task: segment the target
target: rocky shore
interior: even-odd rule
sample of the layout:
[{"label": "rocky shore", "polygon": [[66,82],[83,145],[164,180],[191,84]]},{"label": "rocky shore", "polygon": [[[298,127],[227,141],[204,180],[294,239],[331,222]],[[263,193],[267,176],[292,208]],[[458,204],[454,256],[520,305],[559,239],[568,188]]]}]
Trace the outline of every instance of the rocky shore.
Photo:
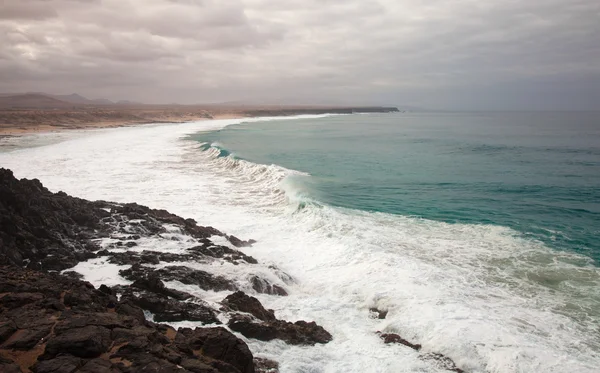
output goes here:
[{"label": "rocky shore", "polygon": [[[156,210],[133,203],[121,204],[103,201],[93,202],[49,191],[37,180],[17,180],[10,170],[0,168],[0,371],[9,373],[136,372],[228,372],[233,373],[278,372],[278,362],[253,356],[246,342],[252,339],[263,341],[279,340],[291,345],[311,346],[330,342],[333,335],[312,320],[289,321],[280,319],[273,310],[266,309],[253,294],[268,294],[275,297],[288,296],[288,286],[295,282],[294,278],[275,266],[259,266],[257,260],[250,255],[253,240],[244,240],[224,233],[212,227],[199,226],[193,219],[185,219],[163,210]],[[96,272],[118,271],[116,283],[89,283],[83,275],[90,264]],[[441,354],[419,352],[420,357],[445,370],[462,372],[451,360]],[[398,344],[420,352],[421,346],[394,334],[382,333],[382,344]],[[201,327],[175,329],[167,323],[192,322]],[[387,310],[371,309],[371,317],[386,318]]]},{"label": "rocky shore", "polygon": [[[276,372],[278,364],[272,360],[254,359],[246,343],[231,331],[246,337],[267,341],[277,339],[296,345],[311,345],[330,342],[332,336],[316,323],[303,321],[290,322],[278,319],[273,311],[265,309],[259,300],[239,290],[244,289],[281,296],[287,295],[285,284],[294,280],[274,267],[272,273],[280,278],[279,284],[257,275],[234,279],[193,268],[193,264],[211,264],[225,262],[239,266],[253,266],[258,261],[240,250],[254,243],[229,236],[211,227],[198,226],[195,221],[135,204],[118,204],[102,201],[92,202],[49,191],[37,180],[16,180],[10,170],[0,169],[0,371],[5,372],[45,372]],[[82,280],[76,271],[63,271],[88,260],[101,260],[121,266],[120,274],[129,284],[95,286]],[[193,285],[205,290],[229,291],[230,295],[218,302],[207,302],[189,293],[170,288],[164,284],[170,281]],[[161,251],[141,250],[138,241],[177,242],[178,250]],[[176,329],[156,322],[172,322],[195,321],[206,327]],[[177,237],[186,237],[185,241],[176,241]]]}]

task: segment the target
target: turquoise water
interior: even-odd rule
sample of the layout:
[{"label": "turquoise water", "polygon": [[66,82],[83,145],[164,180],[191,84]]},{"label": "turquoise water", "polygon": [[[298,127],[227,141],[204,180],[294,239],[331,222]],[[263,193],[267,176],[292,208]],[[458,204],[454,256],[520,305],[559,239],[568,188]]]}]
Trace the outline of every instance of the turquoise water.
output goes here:
[{"label": "turquoise water", "polygon": [[410,114],[388,114],[337,116],[289,121],[283,120],[233,125],[218,131],[194,135],[193,139],[220,147],[222,156],[230,155],[259,164],[274,164],[310,174],[294,180],[306,200],[340,207],[418,217],[452,223],[489,224],[510,227],[529,239],[538,240],[555,249],[576,251],[600,262],[600,113],[432,113]]}]

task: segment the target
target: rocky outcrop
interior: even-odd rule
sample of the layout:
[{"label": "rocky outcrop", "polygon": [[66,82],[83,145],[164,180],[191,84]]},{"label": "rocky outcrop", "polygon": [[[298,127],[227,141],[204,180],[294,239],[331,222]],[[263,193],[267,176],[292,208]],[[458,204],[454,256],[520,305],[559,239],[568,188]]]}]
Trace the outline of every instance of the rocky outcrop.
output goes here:
[{"label": "rocky outcrop", "polygon": [[[211,227],[198,226],[194,220],[181,218],[164,210],[155,210],[136,204],[119,204],[102,201],[92,202],[49,191],[37,180],[16,180],[10,170],[0,169],[0,372],[147,372],[278,372],[278,363],[257,358],[259,368],[255,370],[253,357],[244,341],[220,325],[225,322],[231,330],[247,337],[263,340],[280,339],[291,344],[327,343],[333,337],[314,322],[297,321],[293,323],[277,319],[273,311],[265,309],[258,299],[243,293],[239,289],[278,296],[288,295],[284,285],[295,283],[293,278],[275,266],[264,267],[255,273],[251,270],[259,261],[240,250],[255,243],[227,235]],[[122,284],[110,287],[103,284],[97,288],[81,279],[83,275],[68,269],[79,263],[91,259],[99,263],[107,262],[121,266]],[[247,266],[244,277],[233,278],[210,272],[223,266]],[[206,302],[196,295],[204,291],[231,292],[220,305]],[[177,330],[154,322],[172,322],[193,321],[202,324],[202,328]],[[171,288],[169,282],[183,283],[191,293]],[[220,245],[213,242],[214,236],[219,237]],[[269,275],[264,278],[266,269],[273,272]]]},{"label": "rocky outcrop", "polygon": [[[132,247],[136,245],[132,240],[141,236],[156,236],[167,232],[165,225],[175,225],[181,233],[197,239],[206,239],[212,236],[230,237],[214,228],[198,226],[193,219],[185,219],[163,210],[156,210],[133,203],[129,204],[118,204],[101,201],[92,202],[69,196],[62,192],[52,193],[37,180],[16,180],[10,170],[0,168],[0,264],[12,264],[33,269],[52,270],[61,270],[72,267],[81,261],[96,257],[100,247],[91,239],[121,235],[121,247]],[[234,246],[246,246],[251,243],[232,237]],[[246,260],[257,262],[244,254],[233,255],[229,252],[230,256]],[[210,246],[209,241],[205,241],[206,249]]]},{"label": "rocky outcrop", "polygon": [[280,339],[290,344],[297,345],[313,345],[317,343],[325,344],[332,340],[332,336],[325,329],[313,322],[298,321],[293,323],[282,320],[276,318],[273,310],[266,310],[259,301],[255,298],[238,291],[225,298],[222,303],[225,307],[232,311],[237,311],[245,313],[233,313],[228,324],[230,329],[240,333],[248,338],[253,338],[265,341],[269,341],[275,339]]},{"label": "rocky outcrop", "polygon": [[[173,372],[216,372],[220,371],[251,373],[255,371],[252,354],[245,343],[230,332],[220,327],[176,330],[170,327],[153,323],[145,320],[141,309],[131,305],[126,299],[116,303],[114,297],[84,282],[55,274],[51,274],[10,266],[0,266],[0,372],[32,372],[36,373],[57,372],[146,372],[150,371]],[[86,302],[66,302],[70,293],[75,298]]]}]

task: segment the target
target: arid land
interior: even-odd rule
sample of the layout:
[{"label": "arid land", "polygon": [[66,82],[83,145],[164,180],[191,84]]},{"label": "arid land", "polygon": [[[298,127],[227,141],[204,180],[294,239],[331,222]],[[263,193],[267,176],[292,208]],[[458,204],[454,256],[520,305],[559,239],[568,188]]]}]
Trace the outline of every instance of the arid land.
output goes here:
[{"label": "arid land", "polygon": [[387,107],[283,106],[255,105],[175,105],[113,104],[81,104],[63,101],[41,95],[30,94],[16,96],[0,97],[0,136],[12,136],[35,132],[62,131],[60,130],[112,127],[156,123],[180,123],[199,120],[220,119],[266,116],[285,116],[290,115],[336,113],[347,114],[358,112],[394,112],[397,108]]}]

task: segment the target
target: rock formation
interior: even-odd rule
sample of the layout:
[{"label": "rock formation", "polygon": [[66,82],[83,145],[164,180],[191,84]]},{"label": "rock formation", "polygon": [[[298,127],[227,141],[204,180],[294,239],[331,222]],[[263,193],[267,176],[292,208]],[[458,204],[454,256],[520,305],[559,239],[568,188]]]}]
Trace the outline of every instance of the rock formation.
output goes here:
[{"label": "rock formation", "polygon": [[[246,343],[231,331],[238,332],[247,337],[268,340],[277,338],[291,344],[328,343],[332,336],[314,322],[278,320],[272,310],[266,310],[257,298],[245,294],[241,289],[281,296],[288,295],[285,286],[293,282],[292,277],[271,265],[269,278],[264,278],[264,270],[245,278],[233,278],[197,269],[193,265],[216,263],[254,268],[259,262],[239,249],[255,243],[227,235],[214,228],[198,226],[194,220],[181,218],[164,210],[156,210],[133,203],[123,204],[101,201],[93,202],[69,196],[63,192],[51,193],[37,180],[16,180],[10,170],[0,169],[0,371],[45,373],[76,372],[243,372],[278,372],[278,363],[265,359],[254,359]],[[121,266],[122,284],[114,286],[101,285],[96,289],[92,284],[82,281],[80,274],[69,269],[87,260],[101,260]],[[167,286],[173,280],[199,289],[231,292],[220,304],[210,304],[199,297]],[[197,321],[204,327],[174,329],[158,322]],[[213,237],[229,244],[214,244]],[[227,319],[228,328],[221,325]]]}]

